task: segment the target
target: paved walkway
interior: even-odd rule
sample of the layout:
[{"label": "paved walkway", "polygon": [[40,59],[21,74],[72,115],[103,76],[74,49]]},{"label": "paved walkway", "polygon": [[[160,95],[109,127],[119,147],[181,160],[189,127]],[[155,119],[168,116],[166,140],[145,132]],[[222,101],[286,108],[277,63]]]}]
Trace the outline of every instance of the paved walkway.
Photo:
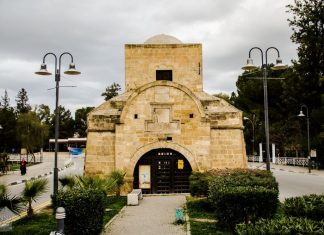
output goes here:
[{"label": "paved walkway", "polygon": [[[310,174],[308,168],[308,167],[297,166],[285,165],[279,165],[271,163],[270,165],[270,169],[273,171],[274,170],[286,171],[291,172],[308,174],[320,176],[324,176],[324,170],[320,170],[312,169]],[[266,169],[266,163],[250,162],[248,164],[249,168],[256,169]]]},{"label": "paved walkway", "polygon": [[[7,174],[0,176],[0,183],[7,185],[10,185],[19,183],[23,182],[32,178],[37,178],[45,175],[46,174],[52,174],[49,172],[52,172],[54,167],[54,153],[50,152],[44,152],[43,162],[29,167],[27,167],[27,174],[22,176],[20,173],[20,170],[10,171],[9,170]],[[69,160],[69,156],[68,152],[60,152],[58,155],[58,168],[64,168],[64,166],[67,160]]]},{"label": "paved walkway", "polygon": [[184,206],[186,200],[184,195],[173,195],[171,196],[147,196],[143,198],[140,202],[139,206],[127,206],[116,218],[107,228],[103,235],[123,235],[127,234],[146,235],[186,235],[186,225],[175,225],[175,212],[176,208],[180,208]]}]

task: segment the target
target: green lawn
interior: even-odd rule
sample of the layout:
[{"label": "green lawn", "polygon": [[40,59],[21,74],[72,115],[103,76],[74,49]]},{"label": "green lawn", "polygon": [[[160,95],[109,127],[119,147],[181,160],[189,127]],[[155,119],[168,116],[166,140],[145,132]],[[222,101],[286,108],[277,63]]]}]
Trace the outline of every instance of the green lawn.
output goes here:
[{"label": "green lawn", "polygon": [[104,218],[104,225],[112,219],[126,204],[127,202],[127,198],[124,196],[121,197],[109,196],[106,201],[106,209],[109,209],[105,211]]},{"label": "green lawn", "polygon": [[4,232],[0,234],[13,235],[25,235],[29,234],[36,235],[49,235],[50,231],[54,231],[56,227],[56,222],[54,217],[51,212],[46,212],[38,214],[37,214],[31,218],[26,217],[12,223],[12,231]]},{"label": "green lawn", "polygon": [[[40,213],[35,215],[31,218],[26,217],[12,223],[12,231],[4,232],[0,231],[0,234],[9,235],[49,235],[50,231],[55,231],[56,227],[56,222],[55,217],[52,213],[52,208],[47,208]],[[110,210],[105,211],[104,218],[104,225],[125,206],[127,201],[126,197],[122,197],[108,196],[106,202],[106,208]]]}]

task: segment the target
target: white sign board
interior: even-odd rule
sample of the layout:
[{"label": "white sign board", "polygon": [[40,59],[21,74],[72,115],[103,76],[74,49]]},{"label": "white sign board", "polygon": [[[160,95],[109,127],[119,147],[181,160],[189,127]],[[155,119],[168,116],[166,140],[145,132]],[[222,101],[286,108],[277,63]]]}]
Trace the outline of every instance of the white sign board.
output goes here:
[{"label": "white sign board", "polygon": [[149,165],[139,165],[139,188],[144,189],[150,189],[151,187],[151,166]]}]

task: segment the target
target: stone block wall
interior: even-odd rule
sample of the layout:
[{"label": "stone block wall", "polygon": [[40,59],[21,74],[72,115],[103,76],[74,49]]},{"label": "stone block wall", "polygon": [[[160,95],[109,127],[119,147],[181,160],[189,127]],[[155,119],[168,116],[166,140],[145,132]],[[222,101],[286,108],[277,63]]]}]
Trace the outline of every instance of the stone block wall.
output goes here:
[{"label": "stone block wall", "polygon": [[126,91],[133,90],[156,80],[156,70],[173,70],[173,81],[183,85],[194,91],[202,91],[203,87],[202,78],[202,44],[125,44],[125,87]]},{"label": "stone block wall", "polygon": [[110,131],[106,131],[98,132],[90,131],[88,133],[86,150],[85,165],[85,175],[107,175],[117,168],[115,168],[115,133]]},{"label": "stone block wall", "polygon": [[245,149],[245,143],[242,129],[211,129],[211,149],[209,158],[206,163],[208,162],[205,169],[208,170],[213,169],[236,168],[247,168],[247,159]]}]

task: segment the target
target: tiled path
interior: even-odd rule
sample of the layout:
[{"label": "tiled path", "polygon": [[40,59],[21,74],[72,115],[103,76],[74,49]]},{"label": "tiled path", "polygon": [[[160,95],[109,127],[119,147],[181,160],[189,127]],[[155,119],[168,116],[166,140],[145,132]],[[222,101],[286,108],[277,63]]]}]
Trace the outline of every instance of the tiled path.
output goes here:
[{"label": "tiled path", "polygon": [[186,235],[186,229],[185,225],[175,225],[175,212],[176,208],[183,208],[185,201],[185,195],[173,195],[171,196],[148,196],[143,198],[140,202],[140,206],[127,206],[108,227],[103,235],[126,235],[130,234],[143,235]]}]

